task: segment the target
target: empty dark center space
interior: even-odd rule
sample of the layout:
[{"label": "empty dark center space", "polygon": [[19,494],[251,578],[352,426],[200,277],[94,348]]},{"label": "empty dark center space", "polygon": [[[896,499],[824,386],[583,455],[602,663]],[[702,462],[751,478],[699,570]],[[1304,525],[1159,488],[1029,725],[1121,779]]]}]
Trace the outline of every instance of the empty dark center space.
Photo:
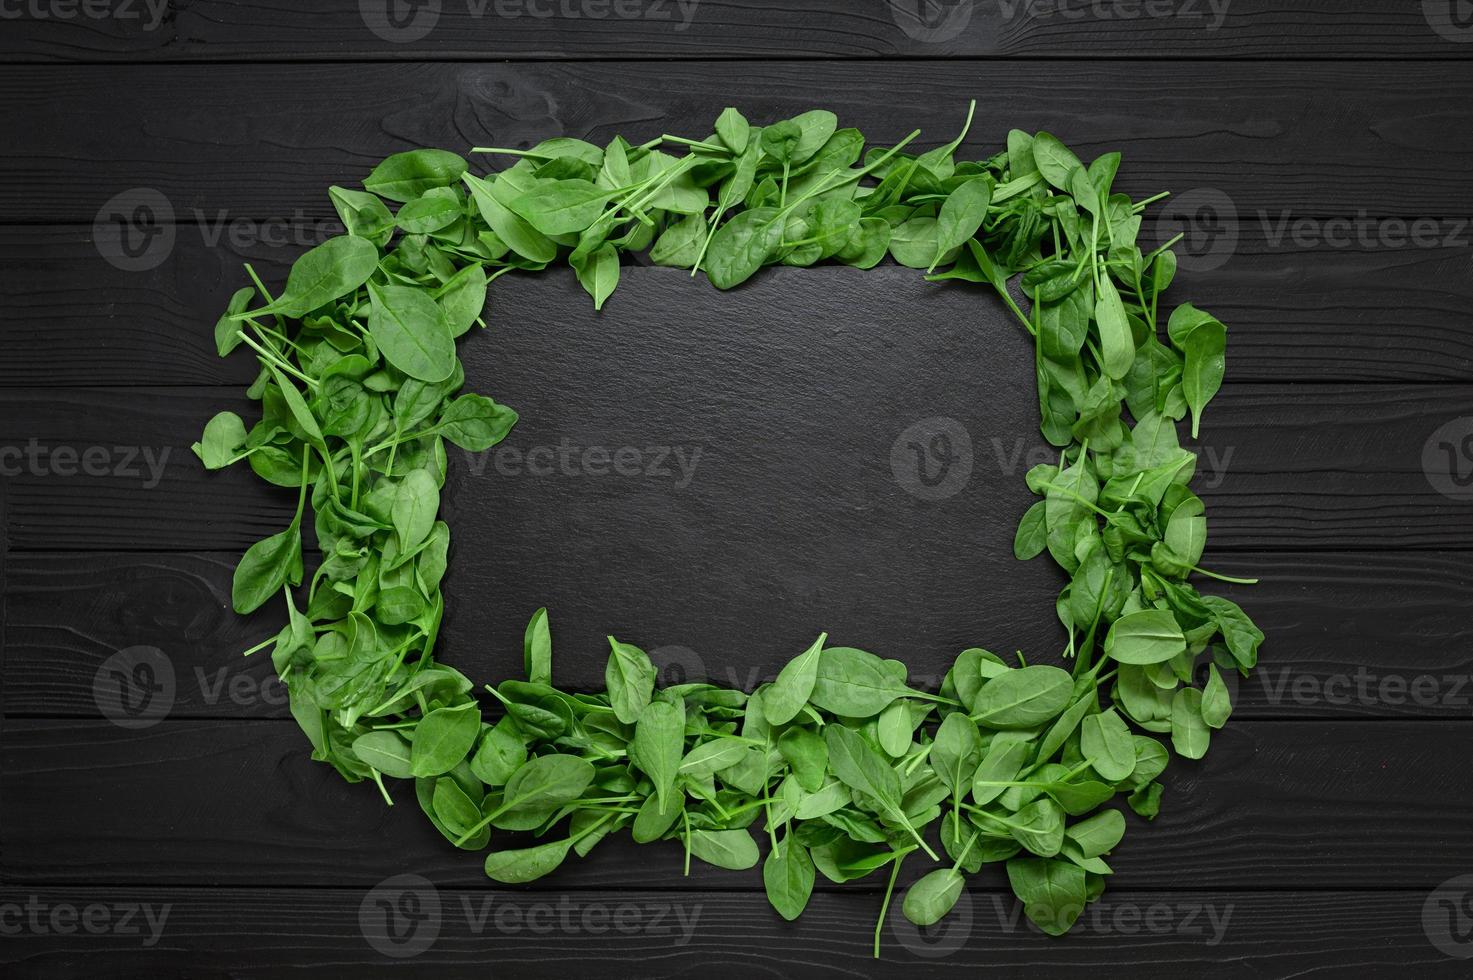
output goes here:
[{"label": "empty dark center space", "polygon": [[493,286],[484,329],[461,343],[469,389],[516,407],[523,419],[503,445],[476,457],[453,449],[446,508],[454,543],[440,656],[477,677],[519,676],[523,626],[537,606],[550,608],[558,684],[600,686],[609,633],[651,651],[669,684],[692,678],[750,688],[808,645],[824,629],[835,642],[906,660],[918,681],[936,683],[959,649],[975,645],[1052,661],[1064,638],[1052,610],[1062,579],[1046,562],[1018,562],[1010,552],[1017,521],[1032,499],[1022,479],[1030,464],[1056,456],[1038,434],[1031,343],[991,294],[975,287],[927,283],[911,270],[777,269],[726,295],[676,269],[632,268],[604,311],[597,313],[570,276],[509,277]]}]

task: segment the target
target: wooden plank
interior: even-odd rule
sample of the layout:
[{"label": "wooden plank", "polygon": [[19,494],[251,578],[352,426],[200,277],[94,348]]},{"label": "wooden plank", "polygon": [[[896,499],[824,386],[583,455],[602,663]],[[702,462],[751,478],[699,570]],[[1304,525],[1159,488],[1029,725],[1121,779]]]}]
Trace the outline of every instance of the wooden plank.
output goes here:
[{"label": "wooden plank", "polygon": [[[1064,939],[1051,939],[1029,928],[1012,897],[995,889],[971,888],[944,924],[923,933],[905,921],[895,901],[882,931],[882,959],[870,959],[870,937],[879,897],[852,891],[814,896],[798,923],[783,923],[759,894],[681,890],[664,892],[592,891],[553,897],[514,890],[468,891],[414,881],[392,881],[376,890],[74,887],[0,890],[0,907],[18,909],[17,922],[39,922],[0,944],[0,960],[10,977],[90,977],[100,971],[155,976],[197,972],[201,963],[231,975],[274,976],[309,969],[320,975],[421,975],[475,978],[491,973],[533,978],[594,974],[614,978],[765,976],[938,978],[966,971],[1011,979],[1081,972],[1149,978],[1255,978],[1324,971],[1370,978],[1461,976],[1457,945],[1435,948],[1422,928],[1423,892],[1195,891],[1108,891]],[[78,910],[93,909],[94,930],[59,936],[50,924],[57,908],[64,928]]]},{"label": "wooden plank", "polygon": [[[399,805],[386,807],[371,783],[348,785],[328,766],[309,762],[307,741],[290,721],[168,721],[137,731],[104,722],[11,719],[0,755],[0,783],[6,802],[0,821],[9,884],[55,884],[368,885],[407,869],[458,887],[488,886],[477,855],[457,852],[432,829],[404,785],[393,789]],[[1284,888],[1433,887],[1473,860],[1473,839],[1465,832],[1473,782],[1469,767],[1445,764],[1473,750],[1473,727],[1463,722],[1234,722],[1213,736],[1211,751],[1200,763],[1177,760],[1167,772],[1161,815],[1150,825],[1129,813],[1127,836],[1110,858],[1117,884],[1133,888]],[[614,840],[533,885],[537,889],[681,887],[681,851],[671,842],[646,847]],[[747,873],[693,868],[691,882],[704,887],[761,889],[760,878]],[[931,870],[918,860],[902,872],[908,881]],[[498,846],[515,846],[510,834]]]},{"label": "wooden plank", "polygon": [[[1331,7],[1308,0],[1287,2],[1182,0],[1149,4],[1125,2],[962,2],[927,5],[899,0],[860,5],[837,0],[749,0],[628,0],[613,3],[596,0],[494,0],[406,5],[392,22],[385,16],[389,5],[335,0],[305,5],[282,0],[202,0],[179,6],[139,0],[101,4],[95,16],[79,15],[79,8],[53,5],[72,13],[24,17],[8,25],[0,56],[25,61],[78,61],[347,60],[658,57],[671,59],[717,57],[787,58],[882,57],[1110,58],[1114,57],[1399,58],[1456,56],[1460,25],[1434,7],[1349,0]],[[53,6],[32,5],[28,10],[50,11]]]},{"label": "wooden plank", "polygon": [[[944,402],[920,395],[902,379],[869,373],[870,393],[791,395],[753,396],[763,385],[734,361],[707,363],[694,378],[652,366],[639,382],[563,349],[544,358],[542,376],[505,372],[491,390],[525,417],[504,447],[475,458],[456,452],[444,505],[463,549],[530,556],[563,531],[569,560],[639,561],[650,575],[681,577],[681,560],[720,561],[719,550],[693,550],[701,537],[757,560],[763,544],[786,557],[790,575],[831,578],[824,561],[865,565],[872,557],[929,547],[955,553],[957,528],[977,528],[970,544],[1005,552],[1028,498],[1021,473],[1048,448],[1033,442],[1033,413],[1013,402],[1008,418],[994,401],[963,405],[973,374],[957,360]],[[1438,386],[1248,386],[1227,388],[1210,409],[1198,485],[1212,521],[1211,552],[1462,547],[1473,527],[1466,501],[1440,493],[1420,466],[1424,447],[1440,427],[1467,414],[1467,389]],[[250,414],[246,400],[214,389],[11,389],[1,394],[0,446],[10,477],[10,540],[20,550],[236,550],[286,526],[296,499],[243,469],[206,474],[186,447],[221,407]],[[963,491],[936,506],[909,493],[890,461],[896,443],[902,468],[908,427],[934,416],[957,420],[972,435],[972,474]],[[816,351],[815,371],[856,376],[872,367],[869,355],[825,363]],[[794,393],[804,378],[769,376],[767,382]],[[710,569],[721,588],[742,571]],[[688,364],[697,365],[707,347],[691,341]],[[820,407],[825,425],[800,416]],[[626,448],[618,473],[607,460]],[[597,547],[599,541],[621,541],[620,551]],[[641,528],[642,539],[628,539],[626,528]]]},{"label": "wooden plank", "polygon": [[968,98],[981,97],[966,153],[995,153],[1009,128],[1049,129],[1087,157],[1115,149],[1126,155],[1116,189],[1141,197],[1167,189],[1211,188],[1229,196],[1239,213],[1461,217],[1473,216],[1473,188],[1466,179],[1466,159],[1473,141],[1473,65],[1466,63],[1211,63],[1192,67],[1189,85],[1178,62],[1008,64],[948,62],[764,63],[760,71],[736,71],[722,63],[293,65],[241,66],[227,73],[197,66],[86,67],[8,66],[0,74],[8,98],[0,111],[0,127],[11,137],[0,151],[0,209],[9,222],[90,224],[133,209],[109,203],[121,192],[141,187],[160,192],[177,213],[195,208],[247,218],[330,215],[325,188],[360,179],[384,154],[413,146],[521,146],[559,134],[606,142],[618,133],[640,141],[667,132],[704,134],[721,106],[734,103],[763,122],[822,104],[877,140],[896,140],[917,126],[926,134],[918,147],[943,143],[957,131]]},{"label": "wooden plank", "polygon": [[[1473,305],[1473,278],[1465,274],[1469,247],[1466,223],[1445,220],[1414,241],[1383,237],[1387,226],[1367,222],[1365,239],[1340,237],[1338,227],[1312,224],[1296,231],[1273,215],[1240,215],[1240,220],[1187,225],[1197,252],[1181,251],[1184,264],[1172,296],[1212,311],[1230,326],[1229,381],[1473,381],[1473,329],[1464,311]],[[0,282],[0,303],[12,314],[0,322],[0,386],[91,385],[105,377],[110,385],[248,385],[256,366],[245,354],[223,361],[215,356],[211,326],[235,288],[246,279],[241,265],[249,261],[269,284],[283,282],[292,259],[339,228],[335,223],[306,218],[263,223],[185,211],[170,254],[153,270],[124,271],[107,262],[93,245],[90,229],[61,227],[0,227],[0,260],[12,272]],[[493,289],[490,321],[497,331],[521,329],[524,323],[598,319],[584,293],[555,274],[502,278]],[[857,309],[914,310],[935,287],[912,270],[886,265],[862,274],[829,267],[798,274],[813,289],[850,291]],[[676,291],[643,285],[650,276],[683,283],[683,272],[635,263],[626,265],[611,309],[639,305],[655,294],[675,301],[685,317],[727,320],[731,304],[702,281]],[[942,320],[965,315],[995,300],[953,284],[930,306]],[[1183,227],[1171,213],[1147,225],[1148,239],[1165,241]]]},{"label": "wooden plank", "polygon": [[[557,589],[559,573],[533,565],[491,580],[457,564],[448,584],[449,615],[441,634],[439,656],[480,682],[518,675],[524,611],[547,602],[556,631],[558,683],[585,691],[601,687],[605,651],[598,641],[608,630],[655,651],[669,684],[694,675],[737,687],[774,674],[784,660],[783,640],[800,644],[815,622],[883,654],[903,656],[917,678],[937,678],[961,645],[980,643],[1001,650],[1024,649],[1032,660],[1049,661],[1063,634],[1048,612],[1057,581],[1041,561],[994,568],[979,554],[988,581],[1007,582],[1008,602],[979,601],[956,590],[941,591],[908,617],[869,601],[869,587],[841,609],[837,594],[825,608],[773,602],[760,617],[744,598],[727,595],[728,614],[691,618],[682,604],[659,595],[615,602],[580,587],[541,597],[535,588]],[[1253,678],[1237,683],[1234,718],[1467,718],[1473,697],[1473,576],[1464,553],[1370,553],[1233,555],[1219,566],[1227,574],[1262,576],[1258,588],[1202,586],[1231,596],[1246,607],[1269,636]],[[20,554],[14,557],[6,594],[8,637],[0,680],[7,715],[101,717],[93,683],[122,652],[144,645],[163,653],[174,681],[170,718],[286,718],[284,694],[263,654],[244,660],[238,654],[276,631],[281,617],[276,603],[247,618],[229,610],[230,574],[238,555],[220,554]],[[479,598],[494,589],[495,602]]]},{"label": "wooden plank", "polygon": [[[924,290],[903,310],[884,306],[876,278],[850,273],[850,289],[824,290],[803,270],[788,270],[725,296],[692,291],[680,276],[648,276],[604,312],[525,332],[499,326],[463,345],[470,386],[521,410],[523,420],[503,448],[472,459],[456,450],[446,507],[464,553],[529,555],[557,537],[574,568],[621,561],[688,591],[682,563],[701,534],[721,546],[699,551],[707,563],[747,556],[751,564],[701,569],[716,590],[782,556],[788,595],[835,576],[823,563],[870,569],[878,559],[962,551],[955,538],[1002,553],[1029,498],[1021,478],[1029,464],[1056,456],[1036,434],[1030,347],[993,302],[958,317],[952,291]],[[1441,428],[1469,415],[1468,387],[1457,385],[1248,385],[1226,387],[1208,411],[1198,485],[1208,503],[1214,552],[1462,547],[1473,530],[1473,513],[1446,477],[1423,469],[1424,452]],[[0,452],[9,474],[11,545],[24,550],[234,550],[285,527],[296,498],[241,471],[207,474],[186,449],[220,408],[256,414],[238,392],[212,388],[0,389]],[[934,417],[955,420],[956,458],[941,500],[916,495],[914,425]],[[723,315],[694,318],[684,312],[692,295],[719,302]],[[971,475],[965,473],[962,429],[971,445]],[[936,456],[925,460],[931,475],[942,473]],[[617,473],[608,459],[624,449]],[[854,309],[884,311],[856,319]]]}]

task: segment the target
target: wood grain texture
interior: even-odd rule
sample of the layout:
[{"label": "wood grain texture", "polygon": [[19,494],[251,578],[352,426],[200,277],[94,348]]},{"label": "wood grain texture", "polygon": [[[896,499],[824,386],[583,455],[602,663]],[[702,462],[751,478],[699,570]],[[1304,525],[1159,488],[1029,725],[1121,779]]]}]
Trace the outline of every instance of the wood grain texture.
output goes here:
[{"label": "wood grain texture", "polygon": [[[770,603],[764,616],[747,609],[758,604],[733,595],[730,616],[690,618],[685,606],[647,599],[618,600],[592,589],[570,588],[555,596],[538,596],[536,587],[557,588],[556,573],[536,563],[486,583],[461,552],[447,585],[448,612],[438,656],[480,682],[519,675],[524,612],[545,601],[553,615],[558,683],[587,691],[601,686],[606,653],[601,637],[609,630],[654,652],[667,684],[700,677],[739,687],[774,674],[789,653],[782,640],[802,644],[810,626],[834,628],[862,647],[903,656],[917,678],[940,677],[958,648],[978,642],[999,650],[1024,649],[1031,660],[1048,661],[1063,635],[1046,614],[1059,584],[1042,562],[994,566],[982,552],[968,557],[986,583],[976,596],[955,589],[934,593],[913,613],[895,612],[861,594],[841,609],[840,595],[824,590],[824,604]],[[1236,683],[1234,718],[1469,718],[1473,709],[1473,576],[1464,553],[1240,554],[1221,562],[1221,572],[1263,577],[1257,588],[1202,585],[1205,591],[1228,594],[1250,611],[1269,638],[1254,676]],[[133,646],[153,646],[170,658],[175,682],[170,718],[288,718],[283,692],[264,654],[242,660],[239,653],[277,630],[281,616],[276,603],[247,618],[229,610],[230,576],[237,554],[93,554],[81,562],[75,554],[22,553],[14,557],[6,594],[8,636],[0,682],[10,716],[100,717],[93,681],[111,657]]]},{"label": "wood grain texture", "polygon": [[[721,295],[693,290],[680,276],[651,276],[631,285],[636,301],[528,330],[499,326],[462,344],[469,386],[521,410],[524,419],[504,446],[474,458],[455,450],[445,505],[464,554],[523,558],[560,541],[566,568],[631,570],[685,592],[691,569],[718,595],[746,576],[790,575],[788,592],[877,570],[965,547],[1004,553],[1029,498],[1021,477],[1031,463],[1056,457],[1036,434],[1029,347],[992,301],[958,317],[955,292],[922,291],[909,306],[880,305],[877,283],[853,272],[842,289],[825,289],[800,269]],[[1423,467],[1423,448],[1440,426],[1469,415],[1468,387],[1460,385],[1247,385],[1226,387],[1208,411],[1197,484],[1209,507],[1213,552],[1462,547],[1473,530],[1473,510],[1435,489]],[[215,411],[256,414],[239,392],[214,389],[0,389],[0,453],[10,475],[10,540],[17,549],[238,550],[286,525],[296,498],[243,470],[206,474],[187,448]],[[971,443],[971,472],[956,495],[938,500],[915,497],[913,424],[936,417],[955,419]],[[924,574],[895,595],[925,595],[935,578]],[[723,309],[722,316],[686,316],[692,300]],[[937,456],[926,460],[929,476],[941,473]],[[576,289],[569,280],[543,287]]]},{"label": "wood grain texture", "polygon": [[1205,187],[1225,194],[1240,214],[1473,217],[1473,187],[1466,178],[1466,157],[1473,143],[1473,62],[1444,63],[1211,63],[1191,68],[1189,83],[1178,63],[844,63],[764,62],[759,69],[709,63],[480,65],[458,64],[238,66],[227,72],[192,66],[5,67],[0,80],[8,98],[0,110],[0,128],[11,136],[0,153],[0,210],[10,222],[91,224],[116,194],[139,186],[159,191],[177,215],[199,210],[252,219],[329,216],[326,186],[355,181],[389,152],[417,146],[524,146],[560,134],[604,143],[619,133],[639,142],[665,132],[705,134],[721,105],[734,104],[762,122],[823,104],[877,141],[895,141],[917,126],[925,132],[917,147],[943,144],[958,130],[969,97],[981,99],[964,155],[997,152],[1009,127],[1055,132],[1085,158],[1120,149],[1126,161],[1114,188],[1137,197]]},{"label": "wood grain texture", "polygon": [[[130,906],[135,911],[124,935],[117,928],[69,937],[64,948],[55,935],[28,929],[0,946],[0,961],[9,977],[67,978],[111,974],[160,976],[192,974],[202,961],[224,976],[281,976],[307,969],[320,976],[394,975],[480,978],[489,973],[535,978],[577,975],[624,978],[947,977],[963,973],[1026,979],[1087,971],[1098,976],[1240,978],[1271,976],[1388,978],[1465,976],[1466,965],[1433,948],[1421,931],[1423,892],[1172,892],[1110,889],[1066,939],[1052,939],[1029,929],[1010,895],[974,886],[945,925],[921,934],[903,920],[896,901],[882,931],[882,959],[871,960],[869,946],[878,896],[853,892],[815,895],[799,923],[783,923],[758,894],[679,890],[665,892],[593,891],[554,896],[516,891],[475,891],[394,884],[382,890],[59,887],[0,890],[0,907],[35,908],[44,929],[54,908],[98,908],[94,922],[116,924]],[[385,942],[389,922],[405,931],[397,944]],[[369,944],[371,934],[394,958]],[[422,904],[398,906],[410,894]],[[144,910],[161,926],[156,935]]]},{"label": "wood grain texture", "polygon": [[1434,14],[1424,14],[1417,4],[1388,4],[1357,0],[1331,5],[1313,0],[1236,0],[1229,4],[1190,0],[1148,5],[1121,0],[1091,3],[970,0],[930,4],[891,0],[860,5],[840,0],[623,0],[485,0],[451,0],[406,6],[397,20],[373,19],[383,35],[369,29],[370,13],[391,5],[333,0],[306,5],[282,0],[172,2],[157,15],[141,0],[104,17],[26,17],[8,25],[0,55],[31,62],[278,60],[588,59],[651,56],[670,59],[716,57],[775,58],[944,57],[1113,58],[1117,57],[1402,58],[1456,56],[1454,41],[1432,29]]},{"label": "wood grain texture", "polygon": [[[1473,869],[1470,691],[1473,672],[1473,509],[1436,489],[1434,431],[1472,415],[1473,44],[1464,3],[1446,0],[906,0],[108,0],[100,17],[57,0],[27,0],[0,16],[0,751],[0,973],[7,977],[371,975],[685,977],[1053,976],[1466,977],[1469,948],[1434,945],[1434,931],[1466,924],[1467,896],[1433,888]],[[283,526],[294,500],[243,473],[203,474],[187,448],[215,410],[242,410],[251,360],[214,358],[210,327],[249,260],[278,283],[296,254],[335,231],[324,188],[358,181],[384,154],[416,146],[527,145],[549,136],[702,135],[727,103],[763,122],[823,104],[880,141],[923,127],[920,149],[949,140],[970,97],[981,101],[966,152],[991,153],[1012,126],[1057,133],[1085,156],[1124,151],[1119,188],[1138,197],[1173,190],[1144,226],[1147,241],[1187,233],[1177,297],[1213,311],[1232,327],[1228,384],[1208,413],[1198,485],[1213,525],[1206,567],[1265,580],[1256,588],[1202,585],[1243,602],[1269,634],[1258,674],[1235,685],[1236,713],[1203,763],[1173,762],[1159,819],[1130,821],[1104,900],[1062,941],[1027,928],[998,868],[976,878],[947,925],[920,936],[892,905],[879,962],[868,956],[883,880],[820,887],[800,923],[784,923],[767,906],[758,872],[680,871],[679,847],[615,841],[530,887],[506,890],[436,835],[402,785],[395,808],[310,759],[264,656],[237,656],[278,626],[274,609],[240,618],[228,610],[229,575],[241,548]],[[551,605],[560,683],[598,686],[609,628],[653,651],[667,683],[697,677],[750,687],[823,629],[907,661],[923,686],[974,642],[1048,661],[1060,638],[1048,608],[1061,582],[1051,565],[1010,558],[1026,465],[1040,458],[1027,345],[982,290],[930,288],[909,270],[779,270],[728,296],[636,260],[601,317],[565,272],[502,281],[492,295],[490,332],[465,344],[470,383],[524,412],[505,456],[454,459],[446,506],[456,542],[442,655],[480,681],[514,674],[525,616]],[[166,720],[131,730],[110,723],[93,687],[119,650],[157,647],[175,683]],[[971,443],[965,491],[938,501],[918,498],[908,425],[937,416],[955,419]],[[407,870],[428,875],[439,933],[419,955],[369,941],[383,910],[416,911],[376,885]],[[118,219],[157,248],[144,271],[123,271],[93,242]],[[362,12],[391,7],[430,29],[375,33]],[[623,448],[638,474],[590,473]],[[151,192],[151,215],[115,201],[137,187]],[[139,905],[167,918],[154,942]],[[113,928],[72,927],[101,913]],[[930,870],[912,859],[901,885]]]},{"label": "wood grain texture", "polygon": [[[1170,297],[1212,311],[1230,326],[1229,381],[1473,381],[1473,328],[1465,312],[1473,303],[1473,278],[1467,275],[1470,233],[1463,222],[1444,220],[1413,241],[1342,238],[1318,225],[1296,235],[1273,215],[1240,215],[1241,220],[1183,225],[1173,213],[1146,224],[1146,238],[1155,244],[1186,228],[1199,262],[1181,271]],[[155,269],[135,272],[120,270],[101,257],[88,228],[0,226],[0,260],[12,273],[0,279],[0,347],[0,386],[87,385],[247,385],[256,363],[247,356],[216,358],[211,327],[251,263],[269,284],[283,283],[291,262],[307,248],[340,230],[336,223],[304,217],[267,225],[200,212],[182,214],[171,253]],[[978,289],[928,284],[914,271],[886,264],[862,274],[827,267],[793,274],[792,289],[845,293],[852,308],[885,313],[897,322],[924,301],[940,320],[968,316],[997,302]],[[496,332],[525,330],[530,323],[601,319],[564,272],[500,279],[492,291],[488,321]],[[636,263],[626,264],[610,309],[647,318],[668,317],[670,312],[649,307],[653,300],[674,302],[684,318],[728,322],[732,303],[679,271]],[[675,286],[644,285],[652,277]],[[1192,251],[1179,245],[1188,264]]]},{"label": "wood grain texture", "polygon": [[[0,787],[6,799],[0,830],[9,882],[252,885],[370,884],[408,869],[453,886],[489,886],[477,855],[457,852],[424,820],[408,787],[397,787],[398,806],[385,807],[371,783],[349,786],[328,766],[310,762],[307,741],[291,721],[165,721],[139,732],[121,729],[108,722],[11,719],[1,754]],[[1467,800],[1473,797],[1473,771],[1457,762],[1473,749],[1473,726],[1463,722],[1234,722],[1213,735],[1212,749],[1200,763],[1176,759],[1166,774],[1161,816],[1149,824],[1129,813],[1126,838],[1110,857],[1116,883],[1136,888],[1431,888],[1473,862],[1473,840],[1466,832]],[[545,890],[626,886],[680,888],[681,852],[674,842],[646,846],[610,841],[581,862],[571,862],[533,886]],[[695,879],[710,887],[761,889],[760,876],[703,868]],[[930,869],[917,860],[902,873],[912,879]]]}]

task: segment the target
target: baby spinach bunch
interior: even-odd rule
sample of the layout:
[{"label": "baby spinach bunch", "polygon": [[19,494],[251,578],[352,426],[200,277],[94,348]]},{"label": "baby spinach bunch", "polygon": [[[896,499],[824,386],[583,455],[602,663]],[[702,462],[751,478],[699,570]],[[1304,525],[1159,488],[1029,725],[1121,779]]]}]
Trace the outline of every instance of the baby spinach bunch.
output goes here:
[{"label": "baby spinach bunch", "polygon": [[[1199,568],[1207,529],[1202,503],[1188,488],[1197,457],[1179,445],[1176,424],[1191,414],[1193,435],[1223,376],[1226,327],[1187,303],[1165,315],[1159,303],[1177,268],[1169,242],[1145,255],[1136,243],[1145,202],[1112,191],[1118,153],[1083,164],[1052,135],[1010,132],[1005,149],[982,160],[956,160],[972,118],[953,141],[922,153],[872,146],[824,109],[758,127],[729,107],[704,139],[665,136],[640,144],[554,138],[529,149],[479,148],[515,163],[478,177],[458,154],[425,148],[388,157],[355,189],[328,190],[346,231],[299,257],[277,295],[253,271],[214,329],[220,355],[248,346],[262,365],[247,394],[261,406],[251,426],[231,411],[213,417],[194,450],[211,470],[245,461],[263,480],[298,492],[292,522],[247,550],[234,574],[233,607],[245,614],[282,594],[288,622],[267,646],[316,757],[353,780],[409,779],[428,819],[458,848],[487,849],[495,831],[532,833],[535,843],[490,851],[485,871],[498,882],[529,882],[623,830],[639,842],[674,841],[686,856],[736,870],[762,863],[768,897],[784,917],[799,915],[819,874],[837,883],[888,870],[887,907],[903,859],[918,851],[938,866],[906,892],[903,911],[917,924],[937,922],[984,864],[1001,862],[1029,917],[1048,933],[1063,933],[1100,891],[1125,823],[1115,797],[1149,819],[1158,811],[1168,750],[1197,759],[1231,710],[1221,671],[1251,669],[1263,636],[1235,603],[1196,591],[1190,577],[1227,578]],[[486,688],[495,721],[486,720],[470,679],[435,660],[449,550],[449,528],[438,517],[448,443],[479,453],[507,436],[517,413],[480,394],[465,394],[455,341],[482,321],[488,286],[497,276],[567,262],[599,308],[617,286],[623,256],[639,253],[731,289],[766,265],[835,262],[869,269],[883,260],[992,287],[1033,341],[1043,434],[1060,458],[1027,474],[1038,500],[1023,517],[1013,547],[1024,560],[1046,552],[1070,579],[1055,607],[1068,635],[1064,669],[963,650],[936,694],[910,686],[904,664],[819,640],[751,695],[699,683],[656,689],[656,670],[642,650],[612,638],[603,692],[566,692],[553,686],[547,612],[534,615],[524,639],[525,678]],[[320,557],[308,577],[302,542],[309,519]]]},{"label": "baby spinach bunch", "polygon": [[494,725],[455,698],[433,704],[408,741],[392,725],[359,737],[351,749],[390,776],[414,777],[419,801],[435,825],[458,848],[485,849],[494,830],[531,832],[538,841],[493,850],[486,858],[486,874],[503,883],[524,883],[552,872],[572,853],[582,857],[609,835],[626,831],[638,843],[670,841],[683,850],[687,873],[693,857],[720,868],[742,870],[761,864],[767,896],[780,915],[794,920],[805,907],[819,874],[837,884],[889,870],[882,922],[903,860],[916,851],[939,866],[908,888],[902,910],[917,925],[932,925],[953,908],[968,876],[998,861],[1031,920],[1049,934],[1063,934],[1101,892],[1110,868],[1104,859],[1125,833],[1125,817],[1105,804],[1121,794],[1138,814],[1155,816],[1169,754],[1161,741],[1131,730],[1116,682],[1113,704],[1102,689],[1127,663],[1107,654],[1094,668],[1012,664],[981,648],[962,651],[936,694],[910,686],[905,665],[855,648],[828,646],[824,634],[751,695],[703,683],[656,688],[657,670],[643,650],[611,638],[603,693],[570,693],[552,686],[551,634],[546,611],[538,610],[525,635],[526,678],[486,688],[504,710]]}]

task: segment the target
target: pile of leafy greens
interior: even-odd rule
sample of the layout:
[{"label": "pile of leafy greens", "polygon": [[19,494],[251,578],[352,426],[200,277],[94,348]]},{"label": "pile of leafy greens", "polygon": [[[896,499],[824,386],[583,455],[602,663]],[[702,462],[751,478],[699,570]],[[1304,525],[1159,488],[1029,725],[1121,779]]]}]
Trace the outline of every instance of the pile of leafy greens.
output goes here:
[{"label": "pile of leafy greens", "polygon": [[[1099,894],[1126,823],[1114,797],[1148,819],[1158,812],[1168,751],[1199,759],[1231,710],[1222,671],[1251,669],[1263,636],[1235,603],[1194,589],[1207,530],[1202,501],[1188,489],[1197,457],[1179,445],[1176,422],[1190,415],[1193,433],[1224,375],[1225,326],[1207,313],[1181,304],[1161,324],[1160,299],[1177,269],[1170,243],[1144,255],[1136,244],[1145,202],[1111,191],[1120,155],[1106,153],[1085,166],[1053,135],[1010,132],[1005,149],[983,160],[956,160],[964,136],[922,153],[875,147],[821,109],[759,128],[728,107],[704,140],[665,136],[640,145],[556,138],[525,150],[488,148],[516,164],[478,177],[458,154],[426,148],[386,158],[357,189],[329,189],[346,231],[301,256],[276,296],[251,272],[215,329],[220,355],[248,345],[262,366],[248,393],[261,407],[252,427],[231,411],[212,418],[194,449],[211,470],[244,461],[265,481],[298,491],[293,522],[247,550],[234,575],[233,606],[244,614],[283,594],[289,622],[266,643],[314,754],[352,780],[409,779],[427,817],[457,848],[487,849],[496,830],[531,833],[536,843],[488,853],[485,872],[500,883],[530,882],[621,831],[639,842],[675,841],[690,858],[733,870],[760,863],[771,904],[789,920],[803,911],[818,874],[838,883],[888,869],[887,908],[901,861],[915,852],[938,867],[909,888],[902,909],[918,925],[940,920],[982,865],[1000,861],[1029,918],[1048,933],[1063,933]],[[449,529],[438,517],[448,443],[482,452],[508,435],[517,413],[479,394],[465,394],[454,342],[481,321],[490,280],[566,260],[599,307],[618,284],[621,254],[647,252],[654,263],[703,271],[719,289],[735,287],[766,265],[834,262],[868,268],[889,257],[930,277],[990,284],[1033,341],[1042,430],[1060,457],[1026,475],[1039,500],[1024,514],[1014,544],[1019,559],[1047,553],[1070,578],[1056,604],[1073,670],[963,650],[935,694],[909,687],[904,664],[819,639],[752,694],[696,683],[656,689],[656,669],[642,650],[611,638],[604,692],[568,692],[553,686],[549,618],[539,610],[525,632],[525,677],[485,688],[500,710],[488,722],[466,676],[431,657],[443,617]],[[304,591],[303,533],[308,501],[321,558]]]}]

